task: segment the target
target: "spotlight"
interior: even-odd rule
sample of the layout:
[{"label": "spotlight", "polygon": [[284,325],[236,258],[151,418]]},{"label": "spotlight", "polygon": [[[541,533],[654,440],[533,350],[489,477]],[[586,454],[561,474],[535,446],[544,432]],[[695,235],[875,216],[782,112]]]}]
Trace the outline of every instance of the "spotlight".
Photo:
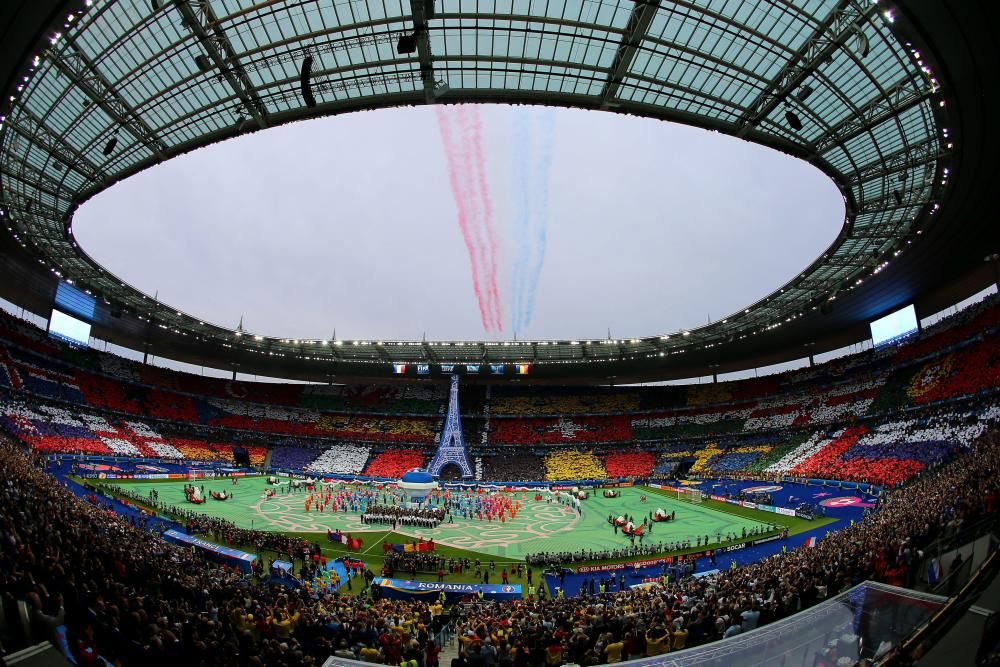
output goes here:
[{"label": "spotlight", "polygon": [[790,109],[786,107],[785,114],[785,118],[789,126],[795,131],[801,131],[803,128],[801,121],[797,115]]},{"label": "spotlight", "polygon": [[414,53],[417,49],[417,35],[415,32],[411,34],[406,34],[400,37],[397,44],[397,54],[409,54]]},{"label": "spotlight", "polygon": [[211,68],[211,62],[207,56],[203,54],[199,54],[194,60],[197,67],[199,71],[203,72],[208,72]]},{"label": "spotlight", "polygon": [[102,152],[105,157],[109,157],[115,150],[117,146],[118,140],[117,133],[106,143],[102,151]]},{"label": "spotlight", "polygon": [[814,92],[812,87],[807,84],[803,84],[800,89],[796,92],[795,97],[799,102],[803,102]]}]

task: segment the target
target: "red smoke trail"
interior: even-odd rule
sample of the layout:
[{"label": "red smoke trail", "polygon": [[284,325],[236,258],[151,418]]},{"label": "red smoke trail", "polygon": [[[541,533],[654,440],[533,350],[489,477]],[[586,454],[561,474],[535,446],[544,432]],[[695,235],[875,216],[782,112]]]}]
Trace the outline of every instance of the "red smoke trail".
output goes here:
[{"label": "red smoke trail", "polygon": [[[469,152],[465,145],[461,109],[455,116],[458,123],[453,123],[448,109],[440,106],[435,109],[445,151],[449,179],[458,212],[458,222],[469,254],[473,281],[473,288],[477,298],[483,326],[486,331],[490,331],[495,320],[491,311],[490,295],[482,291],[481,284],[482,259],[485,255],[482,245],[478,206],[479,202],[474,192],[474,184],[467,179],[472,167]],[[460,150],[458,143],[464,144]]]},{"label": "red smoke trail", "polygon": [[470,175],[478,187],[482,215],[481,222],[481,236],[484,242],[481,246],[483,253],[483,277],[494,324],[498,333],[503,330],[502,303],[499,296],[497,284],[497,251],[493,219],[493,209],[486,174],[486,167],[482,139],[482,125],[481,116],[478,106],[469,105],[461,108],[468,131],[468,144],[474,170]]}]

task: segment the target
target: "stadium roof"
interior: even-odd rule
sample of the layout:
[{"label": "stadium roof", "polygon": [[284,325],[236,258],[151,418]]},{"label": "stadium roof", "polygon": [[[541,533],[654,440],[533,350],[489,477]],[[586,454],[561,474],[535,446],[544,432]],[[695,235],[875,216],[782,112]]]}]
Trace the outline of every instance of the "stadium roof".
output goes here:
[{"label": "stadium roof", "polygon": [[[983,282],[982,270],[959,287],[954,281],[977,266],[945,252],[948,271],[917,279],[912,272],[935,271],[925,260],[905,272],[895,268],[917,249],[933,259],[932,234],[953,186],[960,128],[957,91],[948,86],[966,70],[950,70],[940,39],[945,22],[975,21],[977,11],[936,7],[931,2],[894,5],[857,0],[795,2],[730,0],[720,2],[463,0],[328,1],[140,0],[65,2],[19,0],[6,6],[4,68],[8,85],[0,131],[0,203],[9,237],[5,242],[2,295],[37,312],[47,312],[56,280],[68,279],[100,299],[94,335],[178,360],[260,374],[321,379],[391,374],[391,363],[532,363],[538,378],[651,379],[729,370],[789,358],[859,340],[866,319],[911,299],[934,304],[933,290],[952,283],[951,293],[968,292]],[[217,326],[157,302],[96,264],[73,239],[72,215],[79,204],[125,177],[187,151],[230,137],[309,117],[400,105],[491,101],[571,106],[671,120],[731,134],[803,158],[827,173],[843,192],[847,213],[842,231],[828,250],[776,292],[712,325],[650,337],[609,341],[355,341],[289,340]],[[971,230],[970,221],[955,218],[948,224]]]}]

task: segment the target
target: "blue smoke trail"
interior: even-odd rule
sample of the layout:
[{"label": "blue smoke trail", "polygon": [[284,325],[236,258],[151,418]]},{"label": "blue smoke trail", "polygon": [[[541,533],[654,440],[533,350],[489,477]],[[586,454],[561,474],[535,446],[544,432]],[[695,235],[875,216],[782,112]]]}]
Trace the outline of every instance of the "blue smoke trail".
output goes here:
[{"label": "blue smoke trail", "polygon": [[530,131],[528,111],[522,108],[514,108],[512,112],[512,181],[514,185],[515,205],[511,237],[514,243],[513,252],[514,261],[511,274],[512,321],[511,326],[516,334],[522,327],[523,296],[528,248],[530,205],[529,201],[530,167]]},{"label": "blue smoke trail", "polygon": [[529,251],[526,258],[526,273],[523,282],[519,320],[523,329],[530,325],[533,315],[537,288],[546,252],[551,163],[553,158],[555,139],[555,119],[554,110],[545,108],[532,110],[532,124],[531,133],[535,138],[533,145],[537,152],[528,163],[531,174],[529,182],[530,211],[528,217],[527,239]]}]

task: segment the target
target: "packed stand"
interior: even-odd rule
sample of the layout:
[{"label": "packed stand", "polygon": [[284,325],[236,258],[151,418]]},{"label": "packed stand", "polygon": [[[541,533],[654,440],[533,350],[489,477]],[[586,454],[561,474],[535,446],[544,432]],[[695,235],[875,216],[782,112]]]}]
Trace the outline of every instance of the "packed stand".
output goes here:
[{"label": "packed stand", "polygon": [[[717,574],[700,577],[671,577],[666,585],[652,590],[628,589],[602,574],[594,575],[581,597],[566,599],[532,596],[528,599],[472,605],[456,612],[463,653],[478,660],[495,654],[514,663],[598,665],[657,655],[738,635],[801,611],[868,579],[899,585],[911,585],[921,573],[924,551],[936,538],[987,515],[996,516],[1000,451],[994,435],[968,454],[921,477],[911,485],[890,494],[877,509],[855,525],[821,539],[815,548],[804,547],[772,556],[756,564],[726,569]],[[568,560],[590,558],[590,552],[533,557],[533,563],[560,564]]]},{"label": "packed stand", "polygon": [[588,451],[566,450],[550,452],[544,460],[545,470],[545,480],[553,481],[566,480],[580,480],[605,479],[607,474],[599,457]]},{"label": "packed stand", "polygon": [[379,453],[373,457],[364,471],[365,476],[397,479],[402,477],[408,471],[422,467],[425,459],[424,451],[419,450],[390,450]]},{"label": "packed stand", "polygon": [[361,474],[370,455],[370,448],[362,445],[335,445],[324,450],[320,456],[303,468],[307,472],[322,474],[340,474],[357,475]]},{"label": "packed stand", "polygon": [[530,451],[523,448],[514,452],[501,452],[489,453],[483,456],[483,479],[489,481],[522,482],[538,480],[540,473],[543,468],[543,460]]},{"label": "packed stand", "polygon": [[[37,626],[66,624],[69,647],[81,664],[93,664],[96,654],[126,667],[139,664],[244,665],[255,664],[316,665],[332,654],[395,664],[426,647],[436,610],[421,602],[402,602],[268,588],[232,570],[206,562],[185,549],[173,547],[101,507],[78,498],[41,471],[41,462],[6,440],[0,446],[0,572],[5,590],[26,601]],[[936,537],[996,514],[1000,477],[1000,447],[993,433],[948,463],[935,463],[908,486],[889,492],[861,522],[821,539],[814,548],[803,548],[704,577],[671,578],[661,589],[600,592],[570,599],[541,599],[529,591],[528,599],[453,607],[466,660],[490,665],[495,650],[498,662],[595,665],[662,653],[739,634],[801,611],[868,578],[905,586],[919,577],[924,552]]]},{"label": "packed stand", "polygon": [[653,452],[641,451],[608,454],[604,459],[604,467],[609,478],[647,478],[652,474],[656,461],[656,456]]}]

